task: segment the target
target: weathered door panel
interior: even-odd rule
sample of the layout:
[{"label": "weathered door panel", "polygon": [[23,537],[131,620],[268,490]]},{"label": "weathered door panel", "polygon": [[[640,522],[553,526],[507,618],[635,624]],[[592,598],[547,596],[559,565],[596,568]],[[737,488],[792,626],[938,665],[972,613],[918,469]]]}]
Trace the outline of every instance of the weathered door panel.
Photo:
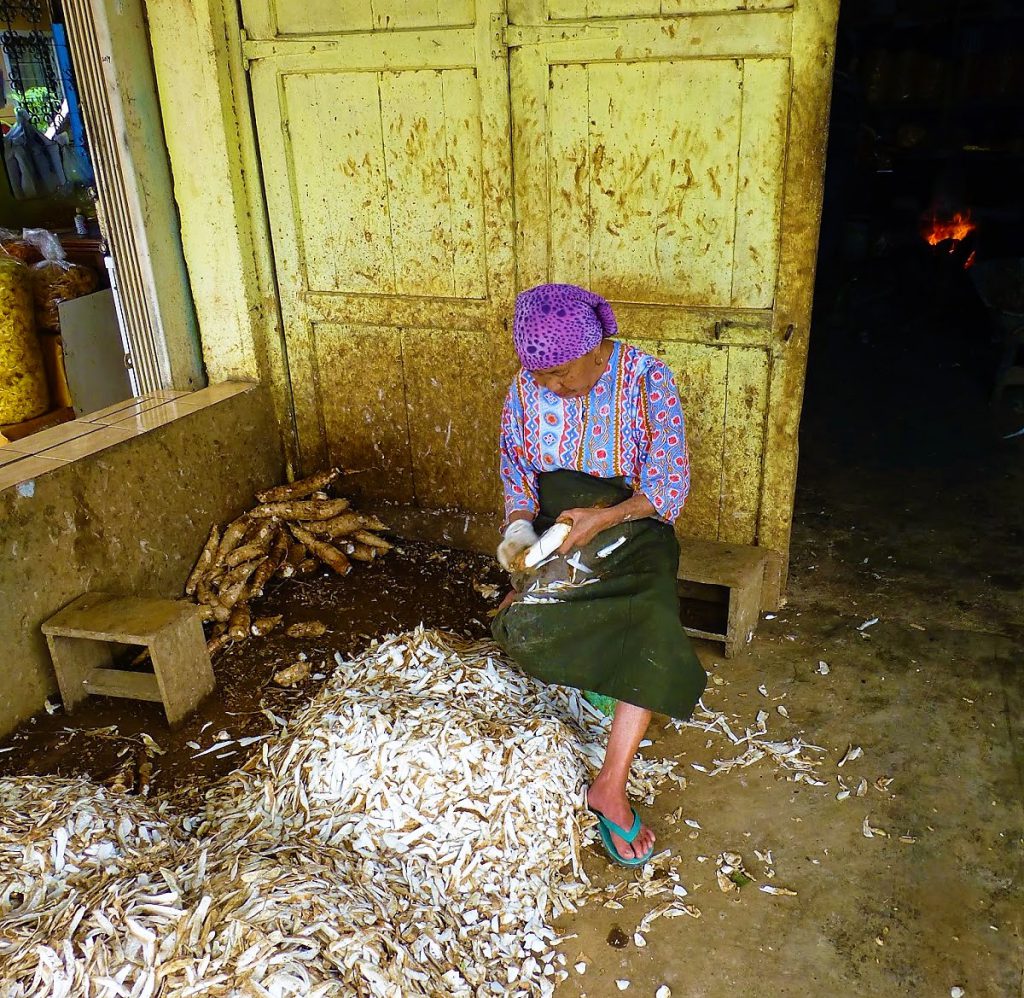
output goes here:
[{"label": "weathered door panel", "polygon": [[[736,210],[737,136],[740,122],[742,65],[734,60],[598,64],[587,66],[592,153],[590,184],[590,283],[600,285],[612,299],[729,305]],[[551,108],[555,116],[571,112],[565,106]],[[714,114],[693,113],[700,107],[716,109]]]},{"label": "weathered door panel", "polygon": [[470,25],[474,24],[475,0],[375,0],[371,3],[366,0],[242,0],[243,21],[250,37],[266,38],[293,35],[317,35],[344,32],[359,32]]},{"label": "weathered door panel", "polygon": [[[290,148],[286,165],[293,187],[293,207],[299,267],[303,275],[306,291],[394,293],[394,269],[388,213],[388,188],[381,125],[379,73],[321,73],[293,73],[267,82],[281,87],[283,137]],[[340,173],[342,178],[329,193],[325,190],[325,179]],[[259,86],[262,67],[257,65],[253,76]]]},{"label": "weathered door panel", "polygon": [[[784,15],[738,15],[726,18],[624,20],[613,22],[613,32],[523,25],[511,61],[519,270],[523,284],[560,280],[587,285],[612,300],[625,336],[668,362],[676,373],[684,403],[691,454],[691,495],[678,527],[680,535],[752,543],[757,539],[768,401],[790,88],[789,39],[777,29]],[[766,27],[748,47],[743,40],[751,17]],[[612,16],[634,5],[601,3],[603,15]],[[595,17],[597,4],[588,4],[584,14]]]},{"label": "weathered door panel", "polygon": [[[321,388],[319,396],[327,445],[327,461],[360,472],[354,480],[362,495],[387,496],[398,502],[413,502],[414,494],[402,355],[402,331],[388,326],[365,326],[316,323],[310,337],[315,346],[316,379]],[[372,358],[372,370],[367,359]]]},{"label": "weathered door panel", "polygon": [[743,59],[743,92],[738,169],[730,303],[735,306],[770,308],[774,303],[779,261],[779,239],[791,84],[789,59]]},{"label": "weathered door panel", "polygon": [[[564,40],[560,31],[532,35],[525,27],[511,63],[517,206],[518,263],[522,285],[571,278],[622,302],[741,309],[771,309],[774,299],[786,144],[789,87],[788,38],[758,35],[754,55],[745,54],[740,30],[734,57],[707,23],[760,21],[775,32],[785,17],[775,14],[696,19],[694,40],[679,19],[661,19],[679,38],[661,35],[654,55],[650,22],[618,22],[613,33]],[[692,42],[715,39],[715,51],[706,56]]]},{"label": "weathered door panel", "polygon": [[727,397],[728,353],[726,348],[690,342],[662,342],[634,338],[636,345],[662,359],[675,371],[685,418],[691,469],[691,488],[689,497],[678,525],[680,536],[717,539],[721,520],[720,484],[724,444],[723,436],[726,418]]},{"label": "weathered door panel", "polygon": [[475,4],[377,3],[373,5],[276,5],[249,0],[246,7],[251,83],[274,248],[302,463],[309,468],[329,460],[365,470],[359,482],[366,496],[483,511],[493,509],[498,497],[493,454],[502,392],[511,372],[511,349],[504,323],[514,298],[507,72],[503,52],[493,55],[492,0]]},{"label": "weathered door panel", "polygon": [[495,464],[494,420],[514,370],[504,355],[496,356],[492,337],[487,332],[323,324],[315,328],[317,375],[321,385],[329,461],[360,471],[353,483],[361,495],[408,503],[418,502],[426,508],[493,509],[501,501],[496,473],[480,474]]},{"label": "weathered door panel", "polygon": [[721,516],[718,534],[720,540],[753,545],[757,535],[757,520],[760,509],[761,479],[771,357],[765,349],[730,347],[728,353],[728,365],[726,385],[726,406],[721,467]]},{"label": "weathered door panel", "polygon": [[510,15],[523,23],[537,23],[537,18],[555,20],[592,20],[608,18],[653,17],[661,15],[689,15],[790,8],[794,0],[546,0],[509,0]]},{"label": "weathered door panel", "polygon": [[403,329],[404,370],[410,441],[413,454],[416,501],[427,508],[495,511],[501,507],[501,493],[496,468],[497,418],[516,366],[503,342],[498,346],[489,334],[464,330],[455,335],[436,329]]}]

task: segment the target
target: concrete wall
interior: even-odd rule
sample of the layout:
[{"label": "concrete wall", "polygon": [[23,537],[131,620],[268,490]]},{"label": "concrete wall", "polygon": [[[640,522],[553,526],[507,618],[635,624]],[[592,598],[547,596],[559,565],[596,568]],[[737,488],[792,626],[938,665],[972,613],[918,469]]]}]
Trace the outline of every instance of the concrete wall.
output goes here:
[{"label": "concrete wall", "polygon": [[254,492],[283,479],[283,459],[279,435],[266,388],[254,385],[251,389],[195,411],[91,455],[57,467],[29,483],[0,491],[0,641],[4,666],[0,683],[0,737],[40,709],[56,684],[40,624],[86,590],[170,597],[180,596],[184,581],[214,521],[221,524],[252,505]]}]

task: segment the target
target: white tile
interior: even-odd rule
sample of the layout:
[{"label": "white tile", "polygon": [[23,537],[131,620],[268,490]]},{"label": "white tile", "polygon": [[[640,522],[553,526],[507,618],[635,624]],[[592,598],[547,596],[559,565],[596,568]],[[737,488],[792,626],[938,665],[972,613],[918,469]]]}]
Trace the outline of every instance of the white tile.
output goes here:
[{"label": "white tile", "polygon": [[136,399],[119,409],[101,414],[91,414],[84,418],[95,424],[106,425],[111,425],[139,414],[167,404],[168,400],[163,398]]},{"label": "white tile", "polygon": [[124,427],[100,426],[93,432],[66,442],[46,451],[46,458],[54,458],[66,461],[72,461],[89,455],[133,437],[134,433]]},{"label": "white tile", "polygon": [[77,420],[72,420],[48,428],[11,442],[10,446],[11,450],[26,454],[40,453],[56,445],[94,431],[96,428],[95,424]]},{"label": "white tile", "polygon": [[110,424],[112,427],[129,430],[135,435],[143,433],[182,417],[186,412],[192,412],[196,410],[180,410],[174,402],[168,402],[161,406],[127,416]]},{"label": "white tile", "polygon": [[66,466],[67,462],[59,460],[53,460],[36,456],[26,456],[21,460],[0,466],[0,490],[14,487],[24,482],[32,480],[59,468]]},{"label": "white tile", "polygon": [[140,399],[130,398],[121,401],[99,410],[85,414],[79,418],[89,421],[93,421],[139,403]]},{"label": "white tile", "polygon": [[223,382],[182,396],[175,400],[177,404],[195,408],[199,408],[214,404],[256,387],[256,383],[244,382]]}]

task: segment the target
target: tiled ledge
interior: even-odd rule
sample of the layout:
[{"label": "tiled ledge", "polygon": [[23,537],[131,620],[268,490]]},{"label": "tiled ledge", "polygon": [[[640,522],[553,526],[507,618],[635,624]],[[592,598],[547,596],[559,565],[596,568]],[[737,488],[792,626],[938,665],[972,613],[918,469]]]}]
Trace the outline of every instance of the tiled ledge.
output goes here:
[{"label": "tiled ledge", "polygon": [[160,390],[138,398],[126,400],[78,419],[54,426],[19,440],[0,446],[0,490],[14,487],[60,467],[147,432],[201,409],[218,403],[255,387],[249,382],[226,382],[193,392]]}]

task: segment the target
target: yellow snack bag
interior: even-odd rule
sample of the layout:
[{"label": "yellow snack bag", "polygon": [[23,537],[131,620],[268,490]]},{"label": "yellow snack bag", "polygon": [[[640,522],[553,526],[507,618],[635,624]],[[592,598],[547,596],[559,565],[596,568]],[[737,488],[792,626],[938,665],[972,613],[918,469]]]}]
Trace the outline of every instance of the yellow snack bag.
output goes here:
[{"label": "yellow snack bag", "polygon": [[49,394],[41,352],[35,329],[32,281],[29,269],[16,259],[0,252],[0,425],[21,422],[45,413],[49,407]]}]

